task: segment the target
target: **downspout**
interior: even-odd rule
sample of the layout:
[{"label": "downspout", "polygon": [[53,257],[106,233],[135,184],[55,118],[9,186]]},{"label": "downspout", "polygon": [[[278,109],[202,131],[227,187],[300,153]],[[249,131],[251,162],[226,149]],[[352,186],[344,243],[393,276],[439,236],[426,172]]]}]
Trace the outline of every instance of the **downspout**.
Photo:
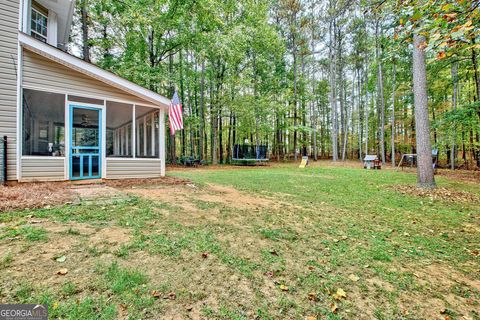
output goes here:
[{"label": "downspout", "polygon": [[7,136],[4,136],[3,138],[2,145],[3,143],[2,154],[2,164],[1,162],[2,168],[2,179],[1,181],[4,186],[8,185],[7,184],[7,170],[8,166],[7,161],[8,157],[7,142]]}]

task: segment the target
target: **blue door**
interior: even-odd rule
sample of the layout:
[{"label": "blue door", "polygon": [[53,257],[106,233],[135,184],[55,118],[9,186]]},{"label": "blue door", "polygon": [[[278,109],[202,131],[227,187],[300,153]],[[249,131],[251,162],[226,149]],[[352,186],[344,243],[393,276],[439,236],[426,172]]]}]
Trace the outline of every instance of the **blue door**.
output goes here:
[{"label": "blue door", "polygon": [[73,180],[101,178],[101,109],[92,107],[87,107],[76,105],[70,105],[70,156],[70,179]]}]

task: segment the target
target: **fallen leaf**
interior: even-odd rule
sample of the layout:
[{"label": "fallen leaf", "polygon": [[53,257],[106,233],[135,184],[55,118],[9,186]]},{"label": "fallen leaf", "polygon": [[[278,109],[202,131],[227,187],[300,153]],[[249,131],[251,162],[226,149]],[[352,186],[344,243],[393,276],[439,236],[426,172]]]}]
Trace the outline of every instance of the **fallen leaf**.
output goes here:
[{"label": "fallen leaf", "polygon": [[310,265],[309,267],[308,265],[308,270],[314,270],[315,268],[315,267]]},{"label": "fallen leaf", "polygon": [[153,290],[152,292],[152,296],[155,298],[160,298],[161,294],[158,290]]},{"label": "fallen leaf", "polygon": [[275,272],[273,271],[267,271],[265,274],[267,277],[272,278],[275,276]]},{"label": "fallen leaf", "polygon": [[278,256],[278,254],[276,250],[272,249],[268,251],[270,252],[270,254],[277,256]]},{"label": "fallen leaf", "polygon": [[346,293],[343,289],[339,288],[338,288],[335,294],[333,295],[334,299],[339,300],[346,298]]},{"label": "fallen leaf", "polygon": [[207,257],[208,259],[208,253],[202,253],[202,258],[206,259]]},{"label": "fallen leaf", "polygon": [[176,298],[176,294],[175,292],[171,292],[165,297],[170,300],[175,300]]},{"label": "fallen leaf", "polygon": [[448,311],[446,310],[448,309],[444,308],[440,310],[440,314],[444,314]]},{"label": "fallen leaf", "polygon": [[66,261],[66,256],[62,256],[55,259],[58,263],[59,262],[62,263]]},{"label": "fallen leaf", "polygon": [[350,280],[354,282],[355,282],[359,281],[359,277],[354,274],[350,274],[349,277]]},{"label": "fallen leaf", "polygon": [[442,17],[446,20],[450,22],[454,21],[456,18],[457,14],[455,13],[449,13],[447,14],[446,14]]},{"label": "fallen leaf", "polygon": [[286,285],[282,284],[278,287],[283,291],[288,291],[289,289]]},{"label": "fallen leaf", "polygon": [[57,275],[66,275],[68,273],[68,269],[67,268],[63,268],[57,271]]},{"label": "fallen leaf", "polygon": [[337,313],[338,309],[338,307],[336,303],[331,303],[330,308],[331,312],[335,314]]},{"label": "fallen leaf", "polygon": [[318,300],[317,296],[315,292],[310,292],[308,295],[308,300],[313,301],[318,301]]}]

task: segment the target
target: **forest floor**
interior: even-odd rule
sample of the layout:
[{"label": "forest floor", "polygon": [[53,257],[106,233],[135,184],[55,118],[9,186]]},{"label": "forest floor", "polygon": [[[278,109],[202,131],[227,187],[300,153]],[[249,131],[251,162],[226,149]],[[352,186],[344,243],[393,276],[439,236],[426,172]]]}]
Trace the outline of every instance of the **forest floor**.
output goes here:
[{"label": "forest floor", "polygon": [[440,174],[437,178],[439,188],[431,193],[414,189],[416,176],[413,172],[391,170],[364,170],[357,164],[332,165],[326,162],[319,162],[300,170],[295,164],[279,164],[263,167],[221,167],[194,169],[171,168],[166,179],[107,182],[107,186],[125,195],[112,202],[81,201],[75,204],[57,205],[60,199],[47,207],[7,211],[0,214],[0,303],[48,303],[50,318],[84,319],[357,319],[480,319],[480,184],[466,175],[466,179]]}]

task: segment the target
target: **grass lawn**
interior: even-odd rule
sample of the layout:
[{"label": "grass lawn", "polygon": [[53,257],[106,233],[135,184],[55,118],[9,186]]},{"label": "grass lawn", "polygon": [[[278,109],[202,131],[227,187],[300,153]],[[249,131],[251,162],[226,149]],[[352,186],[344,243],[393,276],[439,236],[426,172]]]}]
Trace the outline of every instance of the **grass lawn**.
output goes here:
[{"label": "grass lawn", "polygon": [[127,199],[110,204],[89,203],[0,213],[0,303],[48,303],[51,317],[71,319],[401,319],[480,319],[480,187],[478,183],[438,177],[439,190],[430,194],[415,191],[415,174],[390,170],[372,171],[321,163],[305,169],[299,169],[293,164],[268,167],[185,170],[170,171],[168,182],[118,187],[128,194]]}]

